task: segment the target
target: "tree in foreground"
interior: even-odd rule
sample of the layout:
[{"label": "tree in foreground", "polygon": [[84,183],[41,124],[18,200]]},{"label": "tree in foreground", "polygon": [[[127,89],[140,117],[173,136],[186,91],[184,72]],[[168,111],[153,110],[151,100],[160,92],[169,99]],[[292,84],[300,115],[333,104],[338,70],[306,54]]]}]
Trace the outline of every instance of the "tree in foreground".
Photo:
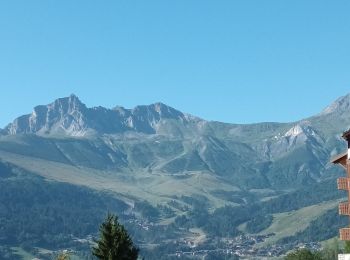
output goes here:
[{"label": "tree in foreground", "polygon": [[320,253],[321,252],[313,252],[308,249],[304,248],[305,249],[299,249],[288,254],[287,255],[284,259],[287,260],[321,260],[323,259]]},{"label": "tree in foreground", "polygon": [[331,260],[338,259],[338,254],[342,253],[341,252],[340,243],[338,239],[339,238],[333,238],[332,240],[325,243],[324,247],[321,251],[322,257],[324,260]]},{"label": "tree in foreground", "polygon": [[92,249],[92,254],[99,259],[106,260],[136,260],[138,257],[138,248],[134,246],[133,242],[123,225],[120,224],[116,216],[112,214],[108,214],[105,220],[100,227],[100,238],[96,241],[97,245]]},{"label": "tree in foreground", "polygon": [[344,253],[349,254],[350,252],[350,241],[345,241],[344,249]]},{"label": "tree in foreground", "polygon": [[70,260],[70,257],[68,253],[63,253],[59,254],[56,258],[56,260]]}]

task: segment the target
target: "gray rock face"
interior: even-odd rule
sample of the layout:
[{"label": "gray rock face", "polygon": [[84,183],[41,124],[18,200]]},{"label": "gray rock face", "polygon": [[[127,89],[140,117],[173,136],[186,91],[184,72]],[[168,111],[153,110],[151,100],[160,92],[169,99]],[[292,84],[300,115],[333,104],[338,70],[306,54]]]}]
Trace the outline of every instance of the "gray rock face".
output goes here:
[{"label": "gray rock face", "polygon": [[22,116],[16,119],[4,129],[4,132],[11,135],[20,134],[44,134],[76,136],[84,136],[95,133],[102,134],[107,134],[120,133],[130,131],[149,134],[153,134],[157,132],[158,127],[162,120],[177,120],[185,123],[191,120],[191,118],[180,112],[172,108],[161,103],[158,103],[147,106],[138,106],[133,109],[127,109],[120,107],[109,109],[101,107],[88,108],[74,95],[65,98],[61,98],[48,105],[37,106],[31,114]]},{"label": "gray rock face", "polygon": [[22,116],[16,119],[4,129],[9,134],[13,135],[17,134],[34,133],[42,134],[57,133],[61,133],[75,135],[80,135],[84,133],[87,128],[85,117],[87,110],[86,106],[75,96],[71,95],[70,97],[58,99],[52,103],[46,106],[41,105],[34,108],[34,110],[31,114]]},{"label": "gray rock face", "polygon": [[333,113],[341,113],[346,112],[350,110],[350,94],[348,94],[339,98],[334,102],[323,110],[320,115],[325,115]]},{"label": "gray rock face", "polygon": [[[75,95],[59,99],[48,105],[35,107],[31,114],[22,116],[16,119],[4,129],[4,135],[0,141],[0,150],[38,157],[47,160],[100,169],[115,169],[133,172],[144,171],[171,174],[179,174],[195,172],[209,172],[243,187],[256,188],[278,186],[293,186],[320,180],[324,176],[328,176],[330,155],[340,152],[345,146],[339,135],[350,125],[350,95],[340,98],[318,115],[304,120],[290,123],[266,123],[243,125],[206,121],[184,113],[160,103],[128,109],[117,107],[110,109],[102,107],[87,108]],[[28,147],[41,147],[35,150],[38,154]]]}]

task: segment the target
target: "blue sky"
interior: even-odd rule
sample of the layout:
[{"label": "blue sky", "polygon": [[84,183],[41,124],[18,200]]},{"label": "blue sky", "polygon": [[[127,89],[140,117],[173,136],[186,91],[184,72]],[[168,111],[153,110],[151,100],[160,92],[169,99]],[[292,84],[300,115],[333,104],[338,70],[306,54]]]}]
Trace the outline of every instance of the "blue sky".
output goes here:
[{"label": "blue sky", "polygon": [[350,75],[349,71],[350,55],[350,0],[329,1],[319,0],[258,0],[198,1],[192,0],[131,1],[76,1],[67,0],[53,1],[47,0],[0,1],[0,128],[21,114],[32,112],[32,106],[48,103],[59,97],[75,93],[89,106],[100,105],[110,107],[117,105],[128,107],[160,101],[183,111],[208,119],[236,123],[246,123],[266,121],[292,121],[315,114],[338,97],[350,92]]}]

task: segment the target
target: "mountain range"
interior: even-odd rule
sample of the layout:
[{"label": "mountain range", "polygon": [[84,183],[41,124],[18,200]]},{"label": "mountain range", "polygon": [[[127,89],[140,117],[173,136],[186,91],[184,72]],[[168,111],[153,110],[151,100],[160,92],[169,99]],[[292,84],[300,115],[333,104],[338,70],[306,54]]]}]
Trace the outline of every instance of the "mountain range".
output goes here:
[{"label": "mountain range", "polygon": [[[158,103],[146,106],[138,106],[133,109],[118,107],[111,109],[100,107],[88,108],[74,95],[65,98],[61,98],[48,105],[36,106],[32,113],[17,118],[2,130],[2,137],[0,141],[0,149],[7,152],[60,162],[73,166],[83,166],[99,169],[119,169],[124,172],[145,170],[156,173],[181,174],[188,172],[203,172],[233,180],[237,183],[245,182],[243,186],[255,188],[265,188],[280,185],[297,185],[297,183],[317,181],[326,176],[329,158],[340,151],[343,144],[339,134],[350,126],[349,107],[350,95],[340,98],[317,115],[306,119],[291,123],[263,123],[247,125],[229,124],[205,120],[179,111],[162,103]],[[29,155],[26,149],[29,145],[42,146],[40,150],[31,150]],[[286,160],[293,158],[287,169],[280,169]],[[94,160],[87,160],[93,155]],[[51,151],[49,159],[47,151]]]},{"label": "mountain range", "polygon": [[[340,98],[316,115],[296,122],[282,123],[232,124],[206,120],[184,113],[162,103],[140,106],[130,109],[117,106],[111,109],[100,107],[89,108],[74,95],[58,99],[47,105],[36,106],[31,113],[17,118],[0,131],[0,159],[4,169],[13,169],[3,173],[4,178],[9,178],[9,172],[26,172],[50,182],[64,183],[78,187],[84,187],[97,192],[106,192],[127,205],[132,211],[138,203],[146,202],[151,207],[167,207],[176,213],[170,217],[159,217],[155,222],[160,225],[169,225],[174,222],[176,217],[189,214],[193,209],[193,205],[186,198],[207,203],[208,214],[225,206],[238,207],[249,204],[249,198],[254,198],[253,203],[261,205],[268,201],[312,187],[330,182],[342,174],[342,170],[329,164],[330,158],[346,149],[341,133],[350,127],[350,94]],[[309,224],[326,211],[324,210],[309,220]],[[325,201],[311,201],[307,207],[321,203]],[[338,198],[332,198],[328,202],[333,204]],[[135,211],[136,217],[140,213]]]}]

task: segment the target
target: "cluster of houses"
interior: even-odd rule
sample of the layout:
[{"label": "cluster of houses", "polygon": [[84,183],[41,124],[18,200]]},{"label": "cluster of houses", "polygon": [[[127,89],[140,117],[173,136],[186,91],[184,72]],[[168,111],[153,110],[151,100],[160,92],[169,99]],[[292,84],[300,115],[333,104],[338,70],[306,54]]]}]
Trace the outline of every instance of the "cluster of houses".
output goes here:
[{"label": "cluster of houses", "polygon": [[[236,256],[243,259],[251,259],[255,257],[274,257],[283,255],[288,249],[285,245],[274,245],[262,247],[257,244],[264,242],[268,237],[275,235],[273,234],[268,234],[266,235],[243,235],[228,239],[223,239],[220,243],[221,247],[216,247],[214,248],[208,244],[208,249],[206,249],[205,243],[198,247],[191,241],[185,240],[181,241],[183,245],[187,245],[186,249],[179,251],[177,251],[174,255],[180,258],[184,256],[192,257],[196,259],[201,258],[209,254],[216,254],[229,256],[231,257]],[[316,243],[300,243],[293,248],[309,248],[313,250],[320,250],[320,244],[315,242]]]}]

